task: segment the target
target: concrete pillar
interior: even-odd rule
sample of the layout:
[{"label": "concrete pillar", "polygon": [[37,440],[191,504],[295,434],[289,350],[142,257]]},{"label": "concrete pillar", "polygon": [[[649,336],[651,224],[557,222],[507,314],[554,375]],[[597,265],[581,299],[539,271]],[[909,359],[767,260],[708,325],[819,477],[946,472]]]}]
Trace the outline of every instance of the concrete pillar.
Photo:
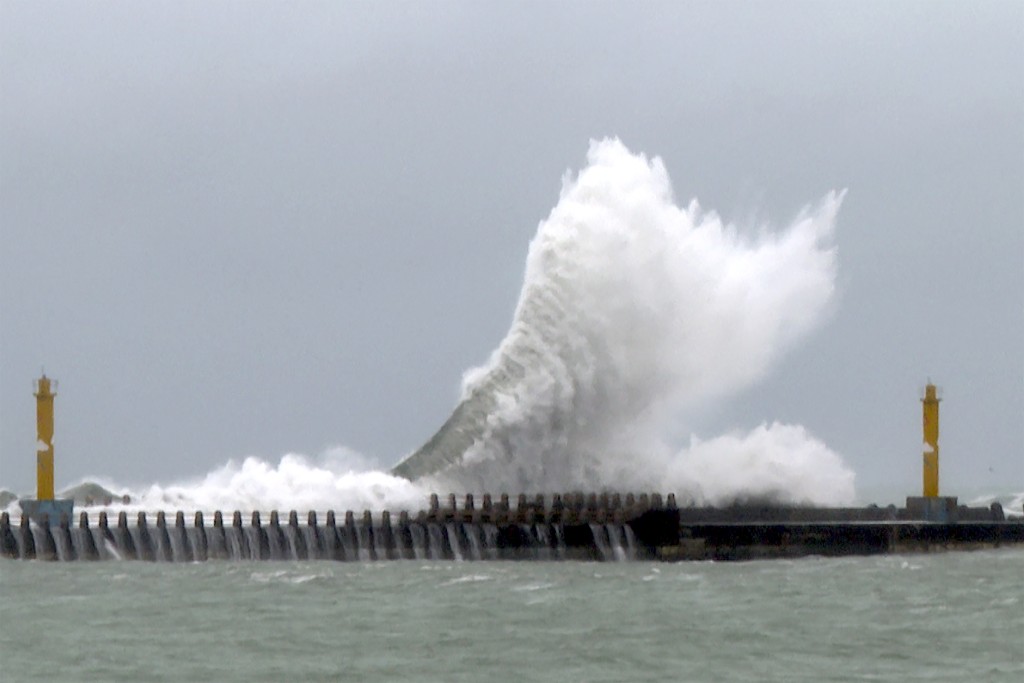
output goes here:
[{"label": "concrete pillar", "polygon": [[21,517],[20,529],[23,545],[22,557],[25,559],[37,559],[37,554],[34,536],[31,530],[29,517],[26,514]]},{"label": "concrete pillar", "polygon": [[398,522],[395,537],[395,542],[401,559],[415,559],[415,554],[411,528],[410,527],[410,517],[408,511],[403,510],[399,512]]},{"label": "concrete pillar", "polygon": [[162,545],[165,555],[164,559],[170,561],[174,560],[172,549],[170,536],[167,529],[165,512],[159,511],[157,514],[156,526],[157,542],[157,547]]},{"label": "concrete pillar", "polygon": [[[347,533],[351,543],[357,542],[358,537],[355,528],[354,514],[352,510],[345,511],[344,528],[343,533]],[[346,560],[352,561],[358,559],[357,557],[346,557]]]},{"label": "concrete pillar", "polygon": [[50,524],[50,519],[48,513],[43,513],[40,517],[39,525],[42,537],[41,547],[36,547],[37,559],[41,560],[52,561],[57,560],[55,541],[52,534]]},{"label": "concrete pillar", "polygon": [[[270,551],[269,559],[289,559],[288,554],[289,545],[281,528],[279,514],[277,510],[271,510],[270,519],[266,531],[268,535],[268,547]],[[279,558],[273,557],[273,551],[275,547],[280,554]]]},{"label": "concrete pillar", "polygon": [[155,555],[152,541],[148,527],[148,524],[145,512],[140,511],[137,516],[137,524],[138,546],[137,550],[139,559],[147,561],[155,561]]},{"label": "concrete pillar", "polygon": [[142,555],[141,543],[137,544],[132,536],[128,527],[126,511],[121,510],[118,515],[117,528],[118,538],[120,542],[118,546],[121,550],[124,557],[128,559],[144,559]]},{"label": "concrete pillar", "polygon": [[998,502],[994,502],[990,505],[991,519],[994,521],[1005,521],[1005,514],[1002,505]]},{"label": "concrete pillar", "polygon": [[193,535],[194,543],[193,551],[194,555],[194,561],[206,562],[209,556],[208,541],[203,515],[201,511],[196,511],[194,518],[193,525],[194,531]]},{"label": "concrete pillar", "polygon": [[253,531],[253,541],[250,545],[250,552],[252,557],[259,560],[265,560],[270,558],[270,550],[268,532],[262,528],[260,514],[258,511],[253,511],[251,517],[251,521],[250,525]]},{"label": "concrete pillar", "polygon": [[61,537],[61,542],[66,551],[65,557],[65,561],[72,561],[78,559],[76,553],[72,539],[70,519],[67,513],[61,512],[57,532]]},{"label": "concrete pillar", "polygon": [[[320,558],[325,556],[324,551],[324,544],[321,531],[318,525],[317,516],[315,511],[309,511],[307,515],[307,527],[309,530],[307,548],[308,555],[311,559],[315,557]],[[310,544],[315,544],[314,547],[309,547]]]},{"label": "concrete pillar", "polygon": [[80,559],[89,560],[99,560],[100,556],[89,525],[88,514],[81,511],[79,521],[79,537],[81,540],[81,548],[79,549]]},{"label": "concrete pillar", "polygon": [[341,544],[336,525],[336,518],[334,510],[328,510],[323,532],[324,546],[324,556],[328,559],[339,561],[344,559],[343,548]]},{"label": "concrete pillar", "polygon": [[365,549],[364,544],[361,539],[360,546],[361,551],[364,549],[369,551],[369,558],[374,561],[378,559],[375,550],[375,543],[372,513],[370,510],[364,510],[360,526],[365,530],[363,535],[359,538],[365,538]]},{"label": "concrete pillar", "polygon": [[224,527],[224,520],[222,512],[217,509],[214,513],[213,526],[211,530],[205,533],[207,556],[208,559],[230,559],[231,552]]},{"label": "concrete pillar", "polygon": [[[248,535],[242,525],[242,516],[240,511],[236,510],[232,516],[232,526],[235,535],[239,542],[239,551],[241,559],[250,559],[255,556],[258,557],[259,550],[257,541],[257,547],[253,548]],[[258,542],[258,534],[255,536]]]},{"label": "concrete pillar", "polygon": [[385,510],[381,513],[381,525],[376,531],[380,532],[375,534],[375,545],[379,556],[384,555],[377,559],[401,559],[401,552],[396,539],[392,525],[389,511]]},{"label": "concrete pillar", "polygon": [[[295,554],[299,560],[306,560],[310,559],[309,549],[306,543],[306,539],[299,527],[297,512],[296,510],[289,511],[288,523],[295,546]],[[313,520],[314,522],[313,527],[315,530],[315,513]],[[286,542],[285,547],[288,547]]]},{"label": "concrete pillar", "polygon": [[9,514],[7,511],[0,513],[0,554],[11,559],[17,559],[19,554],[17,540],[11,528]]},{"label": "concrete pillar", "polygon": [[101,511],[99,515],[98,522],[99,535],[102,540],[110,543],[118,550],[123,558],[128,559],[134,559],[134,547],[130,556],[124,547],[118,540],[111,531],[109,527],[108,517],[106,511]]},{"label": "concrete pillar", "polygon": [[184,512],[180,510],[176,512],[174,532],[180,540],[183,557],[184,562],[192,562],[195,558],[189,537],[185,525]]},{"label": "concrete pillar", "polygon": [[543,520],[549,524],[553,524],[559,522],[561,518],[562,503],[560,494],[553,494],[549,505],[545,506],[543,516]]}]

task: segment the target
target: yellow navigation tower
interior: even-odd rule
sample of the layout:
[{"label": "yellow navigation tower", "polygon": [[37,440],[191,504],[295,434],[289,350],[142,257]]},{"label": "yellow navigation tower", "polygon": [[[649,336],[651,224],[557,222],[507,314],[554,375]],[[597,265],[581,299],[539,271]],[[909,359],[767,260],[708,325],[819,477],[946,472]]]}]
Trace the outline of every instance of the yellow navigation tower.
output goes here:
[{"label": "yellow navigation tower", "polygon": [[56,383],[47,378],[44,372],[36,382],[35,396],[37,401],[37,500],[54,500],[54,454],[53,443],[54,421],[54,399],[56,395],[52,390],[56,388]]},{"label": "yellow navigation tower", "polygon": [[944,523],[955,523],[958,518],[958,497],[939,495],[939,400],[936,386],[929,381],[921,399],[923,407],[923,452],[922,467],[923,491],[921,496],[907,496],[907,509],[912,518],[929,522]]},{"label": "yellow navigation tower", "polygon": [[936,387],[929,382],[926,387],[923,401],[923,496],[930,498],[939,497],[939,404],[940,400],[937,396]]},{"label": "yellow navigation tower", "polygon": [[40,523],[45,519],[52,525],[60,524],[62,517],[70,521],[73,510],[73,500],[55,499],[54,452],[53,444],[54,426],[54,403],[56,382],[47,377],[44,371],[42,375],[35,383],[35,391],[37,414],[36,465],[37,473],[37,494],[35,500],[23,500],[19,501],[23,514]]}]

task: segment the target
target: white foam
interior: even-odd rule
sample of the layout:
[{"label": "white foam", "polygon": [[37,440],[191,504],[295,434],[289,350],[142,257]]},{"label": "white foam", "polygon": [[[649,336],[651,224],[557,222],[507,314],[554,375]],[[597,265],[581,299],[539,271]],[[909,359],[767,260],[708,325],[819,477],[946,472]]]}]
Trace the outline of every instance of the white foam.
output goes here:
[{"label": "white foam", "polygon": [[840,503],[853,499],[852,475],[838,456],[798,427],[759,427],[747,435],[694,443],[680,455],[666,446],[665,437],[690,421],[693,411],[732,396],[764,377],[780,356],[826,318],[834,290],[836,252],[831,239],[842,194],[830,193],[814,208],[805,208],[785,230],[742,230],[692,201],[684,209],[677,205],[663,161],[631,153],[618,139],[591,142],[587,166],[575,177],[565,176],[560,199],[531,242],[522,292],[510,330],[488,362],[464,375],[462,403],[442,430],[421,452],[428,462],[456,463],[432,477],[436,486],[517,490],[689,486],[691,495],[712,499],[771,491],[780,499]]},{"label": "white foam", "polygon": [[734,433],[703,441],[694,437],[689,447],[680,452],[672,462],[667,478],[694,503],[718,505],[729,503],[737,497],[770,500],[781,500],[805,504],[852,504],[855,498],[854,475],[838,455],[800,426],[774,423],[763,424],[746,434]]},{"label": "white foam", "polygon": [[[282,456],[276,464],[254,456],[239,461],[231,460],[198,479],[169,484],[153,484],[146,487],[129,488],[108,481],[101,484],[120,495],[128,494],[132,501],[127,505],[117,505],[110,509],[118,511],[190,510],[211,511],[328,510],[343,511],[419,509],[425,507],[429,494],[421,486],[374,468],[372,462],[352,450],[338,447],[313,457],[293,453]],[[94,509],[104,509],[99,503]]]}]

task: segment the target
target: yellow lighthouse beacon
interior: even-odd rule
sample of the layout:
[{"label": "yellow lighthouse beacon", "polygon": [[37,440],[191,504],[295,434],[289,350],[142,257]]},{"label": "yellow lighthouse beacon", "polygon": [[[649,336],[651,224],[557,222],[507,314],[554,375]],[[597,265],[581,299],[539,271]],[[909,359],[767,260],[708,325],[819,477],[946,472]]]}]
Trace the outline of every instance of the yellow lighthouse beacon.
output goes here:
[{"label": "yellow lighthouse beacon", "polygon": [[37,474],[37,494],[35,500],[23,500],[19,501],[23,513],[37,523],[42,523],[45,518],[50,525],[60,524],[63,515],[70,522],[73,511],[73,499],[55,499],[54,486],[54,449],[53,445],[54,425],[54,404],[56,381],[50,379],[44,373],[35,383],[35,392],[37,412],[36,468]]},{"label": "yellow lighthouse beacon", "polygon": [[936,386],[930,383],[926,387],[922,400],[923,410],[923,497],[934,498],[939,497],[939,448],[938,444],[939,430],[939,404],[941,400],[937,395]]},{"label": "yellow lighthouse beacon", "polygon": [[918,497],[907,497],[907,509],[916,517],[925,521],[948,523],[955,522],[958,516],[958,502],[956,497],[939,496],[939,406],[940,400],[936,386],[929,381],[925,388],[921,399],[923,411],[923,424],[922,495]]}]

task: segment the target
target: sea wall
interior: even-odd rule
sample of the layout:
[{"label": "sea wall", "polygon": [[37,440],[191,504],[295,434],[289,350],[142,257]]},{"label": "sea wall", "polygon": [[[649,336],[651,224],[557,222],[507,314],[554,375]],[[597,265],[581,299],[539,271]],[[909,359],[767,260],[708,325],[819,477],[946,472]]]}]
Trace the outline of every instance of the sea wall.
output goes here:
[{"label": "sea wall", "polygon": [[164,512],[109,515],[104,511],[93,517],[81,511],[76,525],[65,515],[53,525],[48,520],[11,519],[7,512],[0,515],[0,554],[11,559],[72,561],[125,560],[177,562],[287,560],[373,561],[394,560],[565,560],[592,561],[657,560],[740,560],[813,555],[841,555],[981,548],[1024,543],[1024,518],[1007,520],[997,503],[988,508],[957,507],[954,521],[935,522],[915,517],[912,507],[816,508],[750,504],[719,508],[678,508],[673,494],[566,493],[547,497],[519,495],[513,505],[508,495],[482,497],[479,506],[472,495],[464,496],[461,506],[453,494],[443,502],[433,494],[427,508],[414,514],[347,510],[340,519],[330,510],[320,520],[316,512],[281,516],[277,511],[204,515],[177,511],[171,519]]}]

